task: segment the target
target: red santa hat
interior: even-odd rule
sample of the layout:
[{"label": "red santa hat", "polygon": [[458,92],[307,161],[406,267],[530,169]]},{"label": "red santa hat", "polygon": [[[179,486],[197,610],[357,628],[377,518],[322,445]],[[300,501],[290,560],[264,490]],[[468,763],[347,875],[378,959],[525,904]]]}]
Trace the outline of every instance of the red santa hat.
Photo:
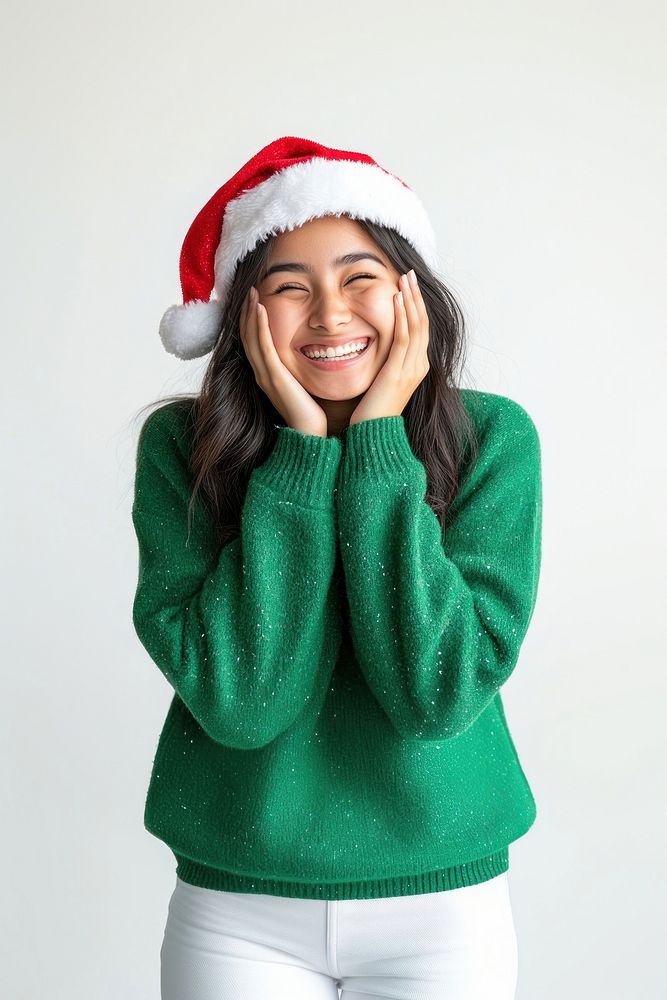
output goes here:
[{"label": "red santa hat", "polygon": [[186,234],[180,254],[180,278],[184,304],[169,306],[162,318],[158,332],[165,350],[184,360],[198,358],[212,351],[221,330],[226,301],[237,264],[264,238],[294,229],[314,218],[344,214],[356,219],[365,219],[396,229],[420,254],[433,271],[439,267],[435,236],[424,206],[407,184],[366,154],[332,148],[304,138],[286,136],[267,144],[213,195],[197,215]]}]

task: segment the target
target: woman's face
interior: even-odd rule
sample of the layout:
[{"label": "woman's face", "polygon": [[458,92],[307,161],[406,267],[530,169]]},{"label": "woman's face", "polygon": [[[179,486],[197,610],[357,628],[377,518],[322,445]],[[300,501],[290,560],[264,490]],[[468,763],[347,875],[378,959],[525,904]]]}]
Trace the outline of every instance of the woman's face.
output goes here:
[{"label": "woman's face", "polygon": [[[282,362],[312,396],[320,402],[335,426],[344,426],[358,400],[367,390],[387,358],[392,345],[395,319],[394,296],[399,289],[400,274],[358,223],[346,217],[324,217],[309,221],[297,229],[280,234],[275,238],[265,272],[256,285],[260,302],[265,306],[276,351]],[[339,369],[322,368],[305,357],[300,349],[309,345],[341,346],[370,337],[369,346],[355,362]],[[353,261],[337,263],[337,258],[350,254],[365,255]]]}]

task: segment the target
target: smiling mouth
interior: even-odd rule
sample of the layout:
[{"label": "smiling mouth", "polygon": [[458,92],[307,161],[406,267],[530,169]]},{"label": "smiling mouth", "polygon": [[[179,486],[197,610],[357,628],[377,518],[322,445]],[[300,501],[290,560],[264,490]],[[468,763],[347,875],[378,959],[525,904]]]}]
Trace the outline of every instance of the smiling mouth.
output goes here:
[{"label": "smiling mouth", "polygon": [[326,351],[327,353],[314,357],[310,356],[305,353],[306,347],[299,348],[300,352],[307,360],[316,363],[325,364],[331,361],[335,365],[358,358],[365,353],[372,342],[371,337],[360,337],[358,340],[350,342],[359,344],[365,341],[364,346],[360,349],[351,350],[341,354],[336,354],[334,347],[326,348],[312,348],[312,354],[316,351]]}]

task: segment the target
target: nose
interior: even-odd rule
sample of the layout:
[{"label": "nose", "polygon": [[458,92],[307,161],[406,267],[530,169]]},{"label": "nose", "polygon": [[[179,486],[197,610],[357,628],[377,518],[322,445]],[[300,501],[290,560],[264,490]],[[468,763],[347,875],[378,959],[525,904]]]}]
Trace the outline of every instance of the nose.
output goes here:
[{"label": "nose", "polygon": [[309,326],[314,329],[320,329],[333,330],[348,323],[351,317],[351,311],[344,297],[335,289],[328,291],[322,291],[314,300],[309,321]]}]

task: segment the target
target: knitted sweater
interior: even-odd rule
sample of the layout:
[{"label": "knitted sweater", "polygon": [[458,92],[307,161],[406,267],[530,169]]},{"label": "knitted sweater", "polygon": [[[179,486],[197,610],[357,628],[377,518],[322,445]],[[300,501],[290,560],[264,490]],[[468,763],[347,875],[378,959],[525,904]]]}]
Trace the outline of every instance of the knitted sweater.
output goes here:
[{"label": "knitted sweater", "polygon": [[206,888],[320,899],[376,898],[444,890],[481,882],[508,870],[510,843],[526,833],[537,815],[535,802],[510,735],[499,690],[514,670],[535,604],[540,564],[542,496],[539,438],[533,421],[518,403],[497,394],[458,389],[477,430],[480,451],[448,509],[443,540],[440,522],[426,500],[427,472],[410,447],[403,416],[380,417],[352,424],[338,437],[321,438],[281,425],[269,457],[250,474],[237,539],[216,546],[209,514],[198,501],[187,545],[187,506],[191,495],[189,401],[165,404],[148,416],[139,435],[132,519],[138,540],[139,570],[132,620],[140,641],[174,691],[154,757],[144,814],[144,827],[172,849],[180,879]]}]

